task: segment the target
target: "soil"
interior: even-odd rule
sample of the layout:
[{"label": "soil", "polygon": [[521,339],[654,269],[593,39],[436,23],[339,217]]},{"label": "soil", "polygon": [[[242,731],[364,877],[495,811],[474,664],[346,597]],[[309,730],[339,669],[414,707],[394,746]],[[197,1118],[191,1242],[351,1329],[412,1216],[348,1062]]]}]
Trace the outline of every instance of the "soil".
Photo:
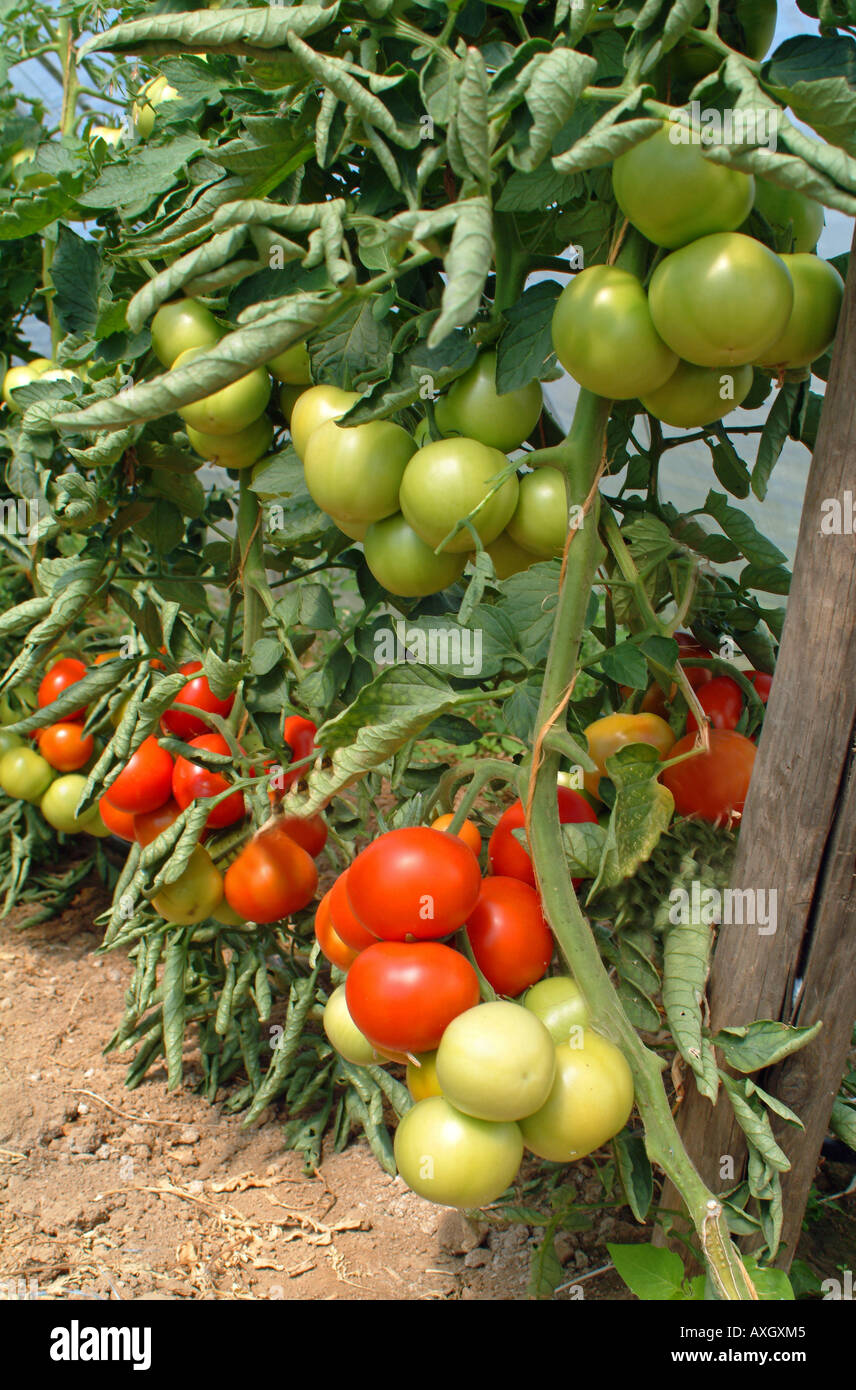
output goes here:
[{"label": "soil", "polygon": [[[131,971],[123,954],[97,956],[100,937],[90,923],[104,904],[97,888],[84,888],[71,907],[47,923],[20,931],[4,923],[0,935],[0,1299],[365,1299],[519,1300],[527,1298],[530,1258],[540,1234],[525,1224],[472,1223],[456,1211],[435,1207],[383,1172],[363,1141],[339,1153],[325,1152],[318,1173],[305,1175],[300,1158],[282,1147],[281,1114],[271,1107],[251,1129],[185,1087],[168,1096],[164,1071],[156,1068],[133,1093],[122,1084],[129,1057],[100,1051],[122,1009],[122,994]],[[565,1274],[556,1298],[623,1299],[631,1297],[609,1265],[603,1243],[650,1238],[627,1211],[599,1213],[590,1231],[561,1231],[555,1246]],[[584,1161],[572,1170],[581,1202],[596,1202],[601,1189],[594,1166]],[[856,1199],[848,1198],[843,1211],[831,1203],[824,1218],[847,1225],[852,1250]],[[819,1228],[813,1226],[806,1258],[823,1263]]]}]

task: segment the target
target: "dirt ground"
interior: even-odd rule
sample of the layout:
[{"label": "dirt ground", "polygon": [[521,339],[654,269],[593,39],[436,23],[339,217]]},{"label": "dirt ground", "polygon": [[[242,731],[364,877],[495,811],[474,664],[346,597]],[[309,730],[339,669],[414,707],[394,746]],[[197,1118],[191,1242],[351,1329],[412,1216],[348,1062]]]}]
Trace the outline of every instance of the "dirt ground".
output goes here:
[{"label": "dirt ground", "polygon": [[[129,969],[124,955],[96,956],[99,937],[90,925],[100,906],[97,890],[85,889],[71,908],[49,923],[21,932],[6,924],[0,930],[0,1298],[77,1299],[430,1299],[525,1300],[531,1248],[538,1235],[525,1225],[474,1226],[456,1212],[429,1204],[380,1170],[364,1142],[325,1156],[317,1176],[304,1176],[300,1158],[282,1148],[281,1117],[273,1108],[250,1130],[186,1088],[169,1097],[163,1070],[156,1070],[132,1093],[122,1086],[128,1055],[102,1056],[101,1049],[119,1016]],[[556,1246],[566,1274],[560,1298],[622,1299],[630,1296],[607,1263],[604,1242],[640,1239],[643,1230],[625,1213],[607,1212],[589,1232],[559,1233]],[[601,1187],[584,1162],[572,1174],[583,1201],[596,1200]],[[852,1237],[856,1198],[845,1223]]]}]

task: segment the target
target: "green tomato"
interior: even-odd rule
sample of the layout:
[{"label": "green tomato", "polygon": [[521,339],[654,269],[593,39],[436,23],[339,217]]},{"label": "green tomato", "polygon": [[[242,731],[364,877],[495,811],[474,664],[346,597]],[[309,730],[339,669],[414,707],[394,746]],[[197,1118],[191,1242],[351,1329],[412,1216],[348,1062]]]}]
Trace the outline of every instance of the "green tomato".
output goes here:
[{"label": "green tomato", "polygon": [[182,354],[190,349],[211,347],[221,340],[223,333],[215,318],[205,306],[193,299],[185,298],[162,304],[154,316],[151,327],[152,347],[161,364],[170,368]]},{"label": "green tomato", "polygon": [[435,404],[435,414],[438,427],[443,434],[455,434],[474,439],[487,446],[505,453],[515,450],[526,440],[537,422],[542,408],[542,392],[540,382],[534,380],[522,387],[499,395],[496,385],[497,354],[494,350],[480,353],[476,361]]},{"label": "green tomato", "polygon": [[[497,478],[508,462],[504,454],[473,439],[451,438],[430,443],[416,452],[407,464],[400,490],[401,510],[408,523],[432,550],[441,543],[455,524],[479,509],[471,519],[483,545],[489,544],[504,530],[517,505],[518,485],[516,476],[509,477],[489,496]],[[444,547],[448,554],[473,551],[471,531],[465,527]]]},{"label": "green tomato", "polygon": [[782,188],[762,178],[756,178],[754,207],[776,231],[784,233],[790,228],[793,239],[792,251],[796,253],[811,252],[815,249],[824,225],[824,211],[821,204],[795,190]]},{"label": "green tomato", "polygon": [[3,755],[11,749],[19,748],[24,746],[23,741],[18,735],[9,732],[4,728],[0,728],[0,760],[2,760]]},{"label": "green tomato", "polygon": [[288,384],[284,384],[279,388],[278,399],[281,413],[286,424],[290,426],[294,407],[299,397],[305,393],[306,387]]},{"label": "green tomato", "polygon": [[568,501],[564,475],[554,468],[544,467],[525,475],[520,481],[517,507],[507,526],[507,533],[516,544],[540,559],[548,559],[563,554],[568,531]]},{"label": "green tomato", "polygon": [[394,1150],[399,1173],[407,1186],[420,1195],[441,1205],[463,1208],[474,1208],[487,1205],[499,1198],[513,1182],[521,1162],[523,1147],[519,1126],[512,1122],[496,1123],[477,1119],[460,1113],[441,1095],[420,1100],[400,1121],[395,1135]]},{"label": "green tomato", "polygon": [[186,427],[188,438],[195,451],[203,458],[222,467],[240,470],[253,465],[268,452],[273,438],[273,424],[267,415],[262,415],[238,433],[227,435],[212,435],[199,432],[190,426]]},{"label": "green tomato", "polygon": [[399,511],[399,492],[407,463],[415,451],[415,444],[408,432],[390,421],[374,421],[350,427],[343,427],[329,419],[312,432],[304,454],[305,481],[310,494],[317,506],[331,515],[350,523],[371,524]]},{"label": "green tomato", "polygon": [[368,531],[370,523],[357,523],[345,521],[332,515],[331,519],[340,531],[352,540],[357,541],[363,541]]},{"label": "green tomato", "polygon": [[402,515],[398,514],[373,523],[366,532],[364,542],[365,559],[372,574],[389,593],[402,597],[422,597],[441,591],[455,582],[463,573],[467,557],[459,554],[442,553],[435,555],[430,547],[418,536]]},{"label": "green tomato", "polygon": [[177,99],[180,94],[167,81],[166,76],[160,75],[147,82],[141,92],[142,101],[133,103],[132,114],[138,136],[142,140],[147,140],[152,132],[156,116],[156,108],[164,102]]},{"label": "green tomato", "polygon": [[101,820],[97,805],[88,809],[84,814],[78,817],[75,812],[88,779],[80,773],[72,773],[56,778],[43,794],[40,804],[40,809],[45,819],[53,828],[62,833],[73,834],[88,831]]},{"label": "green tomato", "polygon": [[442,1094],[459,1110],[478,1119],[496,1121],[517,1121],[541,1108],[550,1093],[556,1068],[555,1047],[547,1029],[533,1013],[510,1001],[496,1001],[477,1005],[454,1018],[444,1032],[437,1053],[437,1078]]},{"label": "green tomato", "polygon": [[378,1054],[373,1046],[354,1023],[347,1006],[345,986],[341,985],[331,995],[325,1007],[323,1017],[323,1025],[326,1036],[336,1051],[348,1061],[356,1065],[365,1066],[378,1063]]},{"label": "green tomato", "polygon": [[[258,367],[242,377],[208,396],[180,407],[179,413],[188,425],[203,434],[216,435],[232,435],[244,430],[261,416],[265,410],[271,393],[271,381],[265,367]],[[193,362],[205,352],[205,348],[193,348],[181,353],[172,365],[174,370]]]},{"label": "green tomato", "polygon": [[501,581],[516,573],[524,571],[537,561],[532,551],[524,550],[513,541],[506,529],[486,549],[492,560],[497,578]]},{"label": "green tomato", "polygon": [[294,448],[301,461],[305,458],[306,450],[311,434],[326,421],[340,419],[360,397],[357,393],[345,391],[331,385],[318,385],[303,391],[293,405],[290,422],[290,431]]},{"label": "green tomato", "polygon": [[307,386],[312,382],[310,359],[305,342],[298,342],[271,359],[267,364],[267,369],[276,379],[282,383],[294,386]]},{"label": "green tomato", "polygon": [[590,1015],[578,985],[570,976],[556,976],[544,979],[529,988],[522,1000],[523,1007],[534,1013],[543,1023],[556,1045],[570,1043],[573,1030],[584,1027],[590,1022]]},{"label": "green tomato", "polygon": [[655,327],[645,291],[637,277],[626,270],[599,265],[584,269],[573,278],[560,295],[552,318],[552,339],[559,361],[582,387],[610,399],[631,399],[661,386],[677,366],[677,355],[662,339]]},{"label": "green tomato", "polygon": [[539,1110],[522,1121],[520,1125],[525,1145],[536,1155],[554,1162],[571,1162],[584,1156],[603,1145],[623,1128],[632,1109],[635,1094],[629,1064],[616,1046],[590,1029],[582,1029],[570,1044],[562,1043],[556,1047],[557,1061],[555,1079],[547,1100]]},{"label": "green tomato", "polygon": [[25,746],[12,749],[4,753],[0,761],[0,786],[9,797],[34,803],[39,801],[53,779],[54,771],[45,759],[31,748]]},{"label": "green tomato", "polygon": [[734,230],[744,222],[753,205],[754,178],[715,163],[705,157],[699,145],[678,142],[678,137],[688,132],[676,122],[665,122],[659,131],[614,160],[612,177],[614,196],[626,218],[650,241],[659,246],[674,249],[705,235]]},{"label": "green tomato", "polygon": [[4,375],[2,387],[2,398],[11,411],[21,411],[23,407],[20,403],[16,403],[12,394],[14,390],[41,378],[53,365],[49,359],[37,358],[27,364],[9,368]]},{"label": "green tomato", "polygon": [[844,292],[844,282],[834,266],[809,252],[782,256],[795,287],[792,312],[782,335],[765,349],[759,365],[789,369],[808,366],[825,352],[834,339]]},{"label": "green tomato", "polygon": [[651,415],[667,424],[683,428],[689,428],[708,424],[720,419],[738,407],[749,393],[753,380],[752,366],[744,365],[732,369],[702,367],[680,361],[674,374],[657,390],[642,397],[641,403]]},{"label": "green tomato", "polygon": [[196,845],[185,868],[175,881],[166,885],[152,900],[153,907],[167,921],[176,925],[193,925],[212,915],[220,906],[223,896],[223,878],[207,851],[200,845]]},{"label": "green tomato", "polygon": [[[736,232],[705,236],[668,255],[654,270],[649,287],[650,310],[656,329],[671,349],[686,361],[703,367],[734,366],[757,361],[784,331],[793,305],[793,281],[783,260],[757,240]],[[656,385],[637,393],[646,396]]]}]

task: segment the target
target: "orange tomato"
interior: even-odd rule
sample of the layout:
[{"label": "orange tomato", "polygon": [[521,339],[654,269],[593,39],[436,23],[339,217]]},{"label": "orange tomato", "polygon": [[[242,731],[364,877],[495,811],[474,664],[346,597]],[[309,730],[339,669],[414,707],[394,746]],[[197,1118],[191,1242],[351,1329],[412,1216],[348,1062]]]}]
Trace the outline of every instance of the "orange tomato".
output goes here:
[{"label": "orange tomato", "polygon": [[[473,822],[467,819],[456,833],[458,838],[462,839],[472,850],[476,856],[480,855],[482,847],[482,836]],[[440,816],[431,823],[431,828],[443,831],[447,830],[453,819],[453,813],[448,813]]]}]

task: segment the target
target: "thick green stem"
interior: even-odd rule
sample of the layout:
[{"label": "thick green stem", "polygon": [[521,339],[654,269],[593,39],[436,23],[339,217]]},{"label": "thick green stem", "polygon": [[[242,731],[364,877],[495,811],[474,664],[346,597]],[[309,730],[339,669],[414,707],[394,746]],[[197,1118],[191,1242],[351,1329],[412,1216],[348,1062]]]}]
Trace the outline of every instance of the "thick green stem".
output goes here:
[{"label": "thick green stem", "polygon": [[[559,756],[539,741],[543,761],[535,773],[527,820],[527,831],[544,910],[562,954],[579,985],[599,1030],[621,1049],[631,1069],[649,1157],[666,1173],[683,1197],[698,1234],[718,1295],[725,1299],[752,1299],[755,1293],[728,1234],[720,1203],[700,1179],[683,1147],[672,1116],[661,1074],[665,1064],[656,1053],[646,1048],[627,1017],[606,971],[593,935],[577,901],[566,864],[555,793]],[[577,666],[589,594],[603,552],[596,524],[596,510],[594,506],[570,543],[564,580],[560,590],[537,723],[540,734],[559,710]],[[570,503],[583,505],[592,486],[600,463],[609,403],[582,391],[565,449]]]}]

